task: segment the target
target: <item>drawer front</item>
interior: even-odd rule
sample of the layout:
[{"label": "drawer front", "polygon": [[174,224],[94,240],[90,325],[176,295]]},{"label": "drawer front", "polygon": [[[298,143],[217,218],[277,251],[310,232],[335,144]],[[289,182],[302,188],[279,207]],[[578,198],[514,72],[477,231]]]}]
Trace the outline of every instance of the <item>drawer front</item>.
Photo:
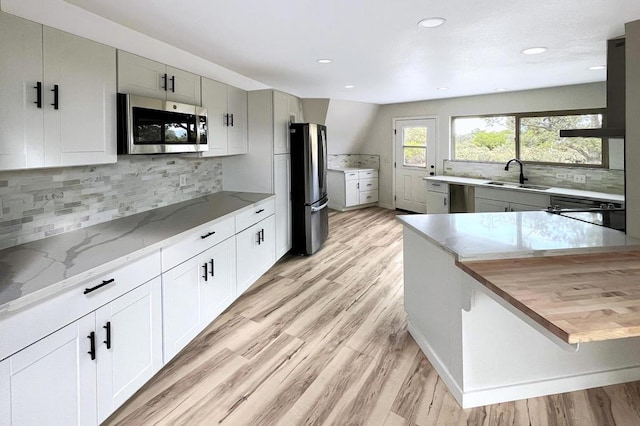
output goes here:
[{"label": "drawer front", "polygon": [[360,180],[361,179],[374,178],[374,177],[377,178],[378,176],[378,170],[363,170],[358,172]]},{"label": "drawer front", "polygon": [[[120,267],[112,271],[87,280],[82,285],[78,285],[38,304],[15,313],[0,322],[0,352],[0,360],[14,353],[108,303],[160,274],[160,253],[157,251],[142,258]],[[85,294],[86,289],[92,290]]]},{"label": "drawer front", "polygon": [[359,178],[359,172],[355,171],[350,171],[352,172],[344,172],[345,180],[355,180]]},{"label": "drawer front", "polygon": [[370,191],[361,191],[359,195],[360,199],[360,204],[365,204],[374,203],[378,201],[378,192],[377,190],[374,190]]},{"label": "drawer front", "polygon": [[366,179],[360,179],[359,183],[360,183],[359,187],[360,191],[366,191],[377,190],[378,188],[378,178],[370,178]]},{"label": "drawer front", "polygon": [[162,272],[166,271],[189,259],[194,256],[223,241],[235,234],[235,220],[234,216],[230,216],[224,219],[213,221],[197,228],[197,230],[192,232],[183,240],[168,247],[162,249]]},{"label": "drawer front", "polygon": [[426,183],[427,187],[427,191],[430,191],[444,193],[448,193],[449,189],[449,187],[448,183],[435,181],[428,180]]},{"label": "drawer front", "polygon": [[271,199],[262,201],[253,205],[248,209],[236,215],[235,219],[236,233],[238,233],[248,228],[269,216],[274,214],[275,210],[275,201],[272,197]]}]

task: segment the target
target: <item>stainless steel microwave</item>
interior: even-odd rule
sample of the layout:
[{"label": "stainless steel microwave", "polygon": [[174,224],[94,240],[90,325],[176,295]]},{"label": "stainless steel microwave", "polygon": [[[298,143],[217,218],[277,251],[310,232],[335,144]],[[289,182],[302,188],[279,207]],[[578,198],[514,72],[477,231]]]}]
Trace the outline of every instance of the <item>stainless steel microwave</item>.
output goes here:
[{"label": "stainless steel microwave", "polygon": [[125,94],[118,94],[118,154],[125,154],[191,153],[208,151],[207,134],[207,108],[163,100]]}]

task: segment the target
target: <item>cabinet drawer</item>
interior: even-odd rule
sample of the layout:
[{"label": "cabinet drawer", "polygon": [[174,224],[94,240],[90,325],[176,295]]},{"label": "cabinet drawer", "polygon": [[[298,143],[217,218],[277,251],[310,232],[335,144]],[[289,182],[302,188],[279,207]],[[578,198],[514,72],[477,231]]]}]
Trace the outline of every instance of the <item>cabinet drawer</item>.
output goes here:
[{"label": "cabinet drawer", "polygon": [[377,178],[378,176],[378,170],[363,170],[358,172],[360,180],[361,179],[374,178],[374,177]]},{"label": "cabinet drawer", "polygon": [[[0,322],[0,352],[0,360],[38,340],[119,297],[160,274],[160,255],[157,250],[151,254],[108,272],[87,280],[82,284],[33,306],[13,314]],[[99,287],[85,294],[85,289],[91,289]]]},{"label": "cabinet drawer", "polygon": [[264,219],[269,216],[274,214],[275,210],[275,200],[272,198],[260,202],[253,205],[248,209],[240,213],[235,216],[235,226],[236,234]]},{"label": "cabinet drawer", "polygon": [[359,172],[357,171],[352,171],[348,172],[344,172],[344,179],[347,180],[357,180],[359,177]]},{"label": "cabinet drawer", "polygon": [[373,203],[378,201],[378,192],[377,190],[374,190],[370,191],[361,191],[359,195],[360,199],[360,204],[364,204]]},{"label": "cabinet drawer", "polygon": [[360,179],[359,183],[359,187],[360,191],[366,191],[377,190],[378,188],[378,178],[369,178],[367,179]]},{"label": "cabinet drawer", "polygon": [[195,231],[191,232],[185,239],[171,246],[162,249],[162,272],[166,271],[230,237],[235,234],[235,220],[233,215],[224,219],[210,222],[200,227]]},{"label": "cabinet drawer", "polygon": [[430,191],[444,193],[448,193],[449,189],[449,185],[447,183],[443,182],[427,180],[426,183],[427,187],[427,191]]}]

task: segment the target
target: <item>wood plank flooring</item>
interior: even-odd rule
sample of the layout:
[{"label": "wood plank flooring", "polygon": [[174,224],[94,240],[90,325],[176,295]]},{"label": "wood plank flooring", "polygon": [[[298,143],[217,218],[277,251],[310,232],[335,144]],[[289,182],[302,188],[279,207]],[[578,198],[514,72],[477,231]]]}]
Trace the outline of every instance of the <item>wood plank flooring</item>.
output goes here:
[{"label": "wood plank flooring", "polygon": [[375,207],[343,213],[330,212],[330,237],[321,251],[310,257],[287,256],[279,262],[104,424],[113,425],[382,425],[640,425],[640,382],[612,386],[464,410],[460,408],[407,331],[403,302],[402,246],[401,225],[394,220],[396,212]]}]

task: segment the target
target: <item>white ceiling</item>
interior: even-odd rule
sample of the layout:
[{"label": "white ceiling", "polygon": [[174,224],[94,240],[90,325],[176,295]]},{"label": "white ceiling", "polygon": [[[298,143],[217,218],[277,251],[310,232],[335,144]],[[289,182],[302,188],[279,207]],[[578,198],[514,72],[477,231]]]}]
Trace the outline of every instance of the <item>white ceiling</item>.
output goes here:
[{"label": "white ceiling", "polygon": [[[509,91],[601,81],[606,79],[606,71],[589,71],[589,66],[602,65],[606,62],[606,40],[624,34],[624,23],[640,19],[640,0],[333,0],[109,0],[66,0],[89,11],[194,54],[266,85],[306,98],[333,98],[382,104],[490,93],[501,87]],[[435,29],[418,29],[417,22],[425,17],[446,17],[447,24]],[[542,55],[526,56],[519,51],[530,46],[546,46],[549,50]],[[332,58],[334,63],[325,65],[315,62],[320,58]],[[355,85],[354,89],[345,89],[344,85]]]}]

